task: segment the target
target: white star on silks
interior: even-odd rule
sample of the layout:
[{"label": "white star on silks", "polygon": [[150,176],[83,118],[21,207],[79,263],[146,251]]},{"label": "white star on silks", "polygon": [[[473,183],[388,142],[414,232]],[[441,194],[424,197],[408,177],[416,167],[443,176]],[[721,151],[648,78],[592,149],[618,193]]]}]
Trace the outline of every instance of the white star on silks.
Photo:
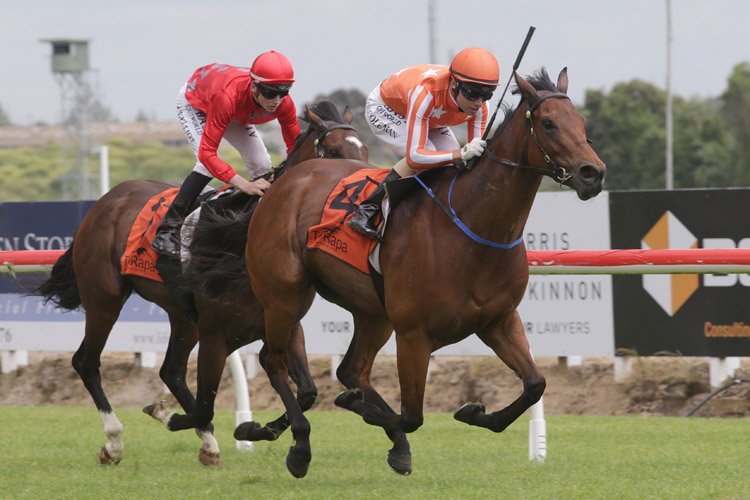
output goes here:
[{"label": "white star on silks", "polygon": [[439,70],[437,69],[432,68],[424,72],[421,76],[425,77],[432,76],[436,76],[439,74]]},{"label": "white star on silks", "polygon": [[447,113],[447,111],[443,110],[443,106],[441,105],[440,107],[436,108],[433,109],[428,117],[433,118],[440,119],[443,114]]},{"label": "white star on silks", "polygon": [[394,76],[399,77],[401,73],[407,70],[409,68],[404,68],[394,73]]}]

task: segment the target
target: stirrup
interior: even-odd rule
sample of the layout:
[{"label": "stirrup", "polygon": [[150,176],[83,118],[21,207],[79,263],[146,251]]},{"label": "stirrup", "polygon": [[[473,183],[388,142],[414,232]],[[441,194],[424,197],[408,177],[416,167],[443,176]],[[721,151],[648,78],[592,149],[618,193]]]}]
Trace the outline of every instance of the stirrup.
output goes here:
[{"label": "stirrup", "polygon": [[368,219],[364,225],[361,222],[357,221],[353,218],[348,221],[347,224],[349,227],[357,231],[365,234],[374,238],[379,238],[377,228],[374,227]]},{"label": "stirrup", "polygon": [[372,223],[370,219],[366,220],[365,224],[363,224],[352,217],[347,223],[349,227],[372,238],[382,242],[382,237],[378,230]]}]

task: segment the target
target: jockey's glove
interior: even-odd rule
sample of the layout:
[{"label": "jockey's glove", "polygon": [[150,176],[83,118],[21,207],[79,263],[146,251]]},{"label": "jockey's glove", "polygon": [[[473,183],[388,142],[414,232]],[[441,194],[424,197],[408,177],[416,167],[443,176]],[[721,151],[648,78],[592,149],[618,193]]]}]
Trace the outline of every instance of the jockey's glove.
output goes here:
[{"label": "jockey's glove", "polygon": [[485,149],[487,145],[486,141],[482,139],[477,137],[470,142],[463,146],[461,150],[461,160],[467,161],[474,157],[481,156]]}]

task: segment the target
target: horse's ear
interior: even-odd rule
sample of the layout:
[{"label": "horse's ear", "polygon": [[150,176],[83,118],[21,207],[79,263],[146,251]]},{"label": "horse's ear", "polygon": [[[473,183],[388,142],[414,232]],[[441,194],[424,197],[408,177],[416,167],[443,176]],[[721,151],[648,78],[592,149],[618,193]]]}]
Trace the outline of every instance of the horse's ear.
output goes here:
[{"label": "horse's ear", "polygon": [[568,84],[567,67],[564,67],[560,73],[558,77],[557,83],[557,87],[560,92],[567,94]]},{"label": "horse's ear", "polygon": [[312,126],[316,128],[320,128],[324,125],[322,125],[322,120],[317,114],[312,111],[309,110],[309,108],[306,108],[305,115],[306,113],[307,120]]},{"label": "horse's ear", "polygon": [[353,114],[350,109],[348,105],[347,105],[344,112],[343,116],[344,120],[347,124],[351,125],[351,124],[353,120]]},{"label": "horse's ear", "polygon": [[535,88],[529,83],[525,80],[516,72],[514,72],[516,82],[523,98],[529,106],[533,106],[539,97],[537,92]]}]

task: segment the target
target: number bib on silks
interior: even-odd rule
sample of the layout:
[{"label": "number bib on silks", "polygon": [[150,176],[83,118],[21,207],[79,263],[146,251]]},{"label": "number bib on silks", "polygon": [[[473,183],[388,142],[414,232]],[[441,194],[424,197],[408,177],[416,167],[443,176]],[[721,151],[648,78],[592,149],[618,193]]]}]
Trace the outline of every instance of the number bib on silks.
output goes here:
[{"label": "number bib on silks", "polygon": [[370,274],[367,261],[369,254],[377,243],[377,240],[348,227],[346,223],[355,211],[358,203],[366,199],[388,173],[388,169],[373,168],[361,170],[339,181],[328,197],[324,206],[319,224],[310,228],[308,232],[307,247],[313,249],[318,249],[330,254],[366,273]]}]

